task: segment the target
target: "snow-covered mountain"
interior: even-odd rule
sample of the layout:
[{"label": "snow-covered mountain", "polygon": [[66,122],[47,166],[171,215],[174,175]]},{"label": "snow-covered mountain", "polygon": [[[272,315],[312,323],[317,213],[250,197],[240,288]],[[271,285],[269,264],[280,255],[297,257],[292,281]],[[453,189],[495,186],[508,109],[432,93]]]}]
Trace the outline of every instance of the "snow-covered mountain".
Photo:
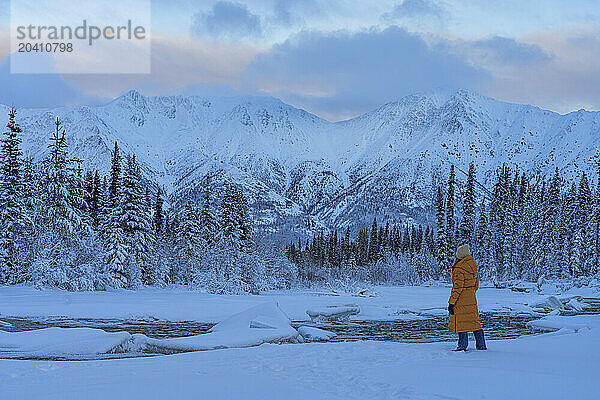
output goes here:
[{"label": "snow-covered mountain", "polygon": [[471,159],[476,162],[479,179],[488,183],[494,170],[503,163],[545,173],[557,166],[567,173],[592,168],[600,158],[600,112],[579,111],[563,115],[530,106],[500,102],[466,90],[411,95],[350,120],[333,123],[269,97],[193,97],[175,96],[145,97],[133,90],[105,105],[94,107],[81,106],[52,109],[18,109],[18,120],[24,131],[23,142],[25,151],[38,159],[44,155],[56,116],[60,117],[67,131],[71,155],[85,160],[86,167],[107,171],[114,141],[118,141],[124,152],[134,152],[150,180],[165,187],[175,200],[180,193],[193,193],[201,179],[209,170],[216,173],[217,181],[229,179],[244,186],[251,200],[258,220],[271,227],[311,228],[320,226],[339,227],[362,224],[376,215],[399,220],[408,217],[425,220],[432,202],[432,184],[447,174],[446,168],[451,162],[465,171]]}]

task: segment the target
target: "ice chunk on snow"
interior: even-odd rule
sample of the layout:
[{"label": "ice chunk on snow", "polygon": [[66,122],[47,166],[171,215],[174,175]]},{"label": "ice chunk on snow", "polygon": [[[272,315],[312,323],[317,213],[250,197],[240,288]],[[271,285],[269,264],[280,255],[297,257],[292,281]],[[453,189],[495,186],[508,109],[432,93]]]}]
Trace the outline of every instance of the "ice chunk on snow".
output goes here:
[{"label": "ice chunk on snow", "polygon": [[352,315],[358,315],[360,312],[360,308],[355,305],[346,305],[342,306],[328,306],[324,308],[314,309],[307,310],[306,312],[313,321],[318,320],[347,320]]},{"label": "ice chunk on snow", "polygon": [[272,327],[273,328],[291,326],[291,323],[288,317],[282,312],[277,303],[273,302],[268,303],[264,303],[229,317],[215,325],[210,330],[210,332],[233,331],[237,331],[250,328],[252,321],[259,321]]},{"label": "ice chunk on snow", "polygon": [[335,333],[314,327],[306,326],[302,326],[298,328],[299,334],[305,339],[313,341],[327,341],[337,336]]},{"label": "ice chunk on snow", "polygon": [[87,328],[64,328],[52,327],[43,329],[21,332],[0,332],[0,354],[11,356],[36,357],[47,357],[71,355],[89,355],[110,353],[116,348],[121,346],[132,337],[128,332],[119,332],[109,333],[99,329]]},{"label": "ice chunk on snow", "polygon": [[564,305],[563,304],[557,297],[553,296],[548,296],[548,297],[545,301],[532,305],[533,308],[544,309],[546,310],[563,309]]},{"label": "ice chunk on snow", "polygon": [[553,316],[548,316],[541,319],[528,322],[527,326],[534,329],[544,331],[552,331],[559,330],[577,332],[583,329],[596,329],[600,328],[600,315],[589,315],[565,316],[551,315]]},{"label": "ice chunk on snow", "polygon": [[291,325],[291,321],[281,310],[276,303],[266,303],[249,309],[228,318],[211,328],[210,333],[194,336],[169,339],[144,339],[143,346],[150,351],[166,353],[184,351],[195,351],[228,348],[235,348],[256,346],[265,343],[298,342],[298,333]]},{"label": "ice chunk on snow", "polygon": [[565,304],[565,308],[568,309],[578,311],[582,311],[585,306],[585,305],[580,302],[577,298],[572,298]]}]

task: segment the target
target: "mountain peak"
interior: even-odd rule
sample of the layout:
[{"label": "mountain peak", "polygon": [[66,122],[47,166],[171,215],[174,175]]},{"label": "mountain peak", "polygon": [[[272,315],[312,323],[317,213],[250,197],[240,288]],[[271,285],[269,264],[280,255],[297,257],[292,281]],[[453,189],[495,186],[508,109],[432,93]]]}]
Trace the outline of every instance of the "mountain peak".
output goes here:
[{"label": "mountain peak", "polygon": [[136,101],[140,99],[145,97],[139,91],[135,89],[131,89],[119,96],[117,99],[121,99],[132,100]]}]

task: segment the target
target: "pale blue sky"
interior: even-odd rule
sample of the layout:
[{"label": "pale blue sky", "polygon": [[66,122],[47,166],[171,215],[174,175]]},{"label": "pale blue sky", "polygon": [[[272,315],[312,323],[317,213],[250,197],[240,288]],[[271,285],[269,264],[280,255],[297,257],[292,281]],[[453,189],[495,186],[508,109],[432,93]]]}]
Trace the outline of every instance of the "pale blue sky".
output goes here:
[{"label": "pale blue sky", "polygon": [[[332,120],[348,118],[410,93],[441,87],[465,87],[502,100],[536,105],[563,113],[582,108],[600,110],[600,8],[594,0],[502,0],[387,0],[375,1],[325,0],[271,0],[235,1],[153,0],[152,5],[152,74],[111,76],[95,75],[70,75],[47,77],[49,89],[57,94],[57,85],[64,84],[64,96],[36,96],[23,93],[44,91],[43,77],[31,78],[38,88],[27,91],[28,77],[10,75],[6,68],[0,69],[0,84],[8,88],[0,97],[0,102],[26,106],[43,106],[103,101],[134,87],[149,95],[180,93],[216,94],[266,93]],[[4,44],[1,50],[8,57],[8,2],[3,1],[0,14]]]}]

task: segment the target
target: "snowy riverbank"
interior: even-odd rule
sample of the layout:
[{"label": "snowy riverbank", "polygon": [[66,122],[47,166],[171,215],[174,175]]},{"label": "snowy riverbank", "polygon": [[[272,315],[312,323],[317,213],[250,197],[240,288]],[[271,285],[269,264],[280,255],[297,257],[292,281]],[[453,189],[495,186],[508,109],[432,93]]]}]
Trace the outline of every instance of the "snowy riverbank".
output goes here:
[{"label": "snowy riverbank", "polygon": [[[360,308],[360,314],[351,317],[357,320],[384,320],[415,319],[432,315],[446,315],[446,308],[450,287],[377,287],[373,289],[374,297],[364,297],[348,295],[334,295],[330,292],[300,291],[273,292],[257,296],[249,295],[212,295],[182,288],[170,288],[166,289],[146,288],[135,291],[124,290],[100,292],[69,292],[57,290],[38,290],[24,286],[0,286],[0,317],[64,317],[73,318],[154,319],[174,321],[198,321],[215,323],[253,306],[269,302],[277,302],[284,313],[291,319],[297,321],[309,320],[306,310],[334,306],[354,305]],[[480,312],[534,313],[536,304],[546,301],[549,295],[565,298],[571,296],[600,297],[600,292],[595,288],[576,288],[562,293],[550,287],[545,289],[543,293],[529,293],[483,287],[477,293]]]}]

